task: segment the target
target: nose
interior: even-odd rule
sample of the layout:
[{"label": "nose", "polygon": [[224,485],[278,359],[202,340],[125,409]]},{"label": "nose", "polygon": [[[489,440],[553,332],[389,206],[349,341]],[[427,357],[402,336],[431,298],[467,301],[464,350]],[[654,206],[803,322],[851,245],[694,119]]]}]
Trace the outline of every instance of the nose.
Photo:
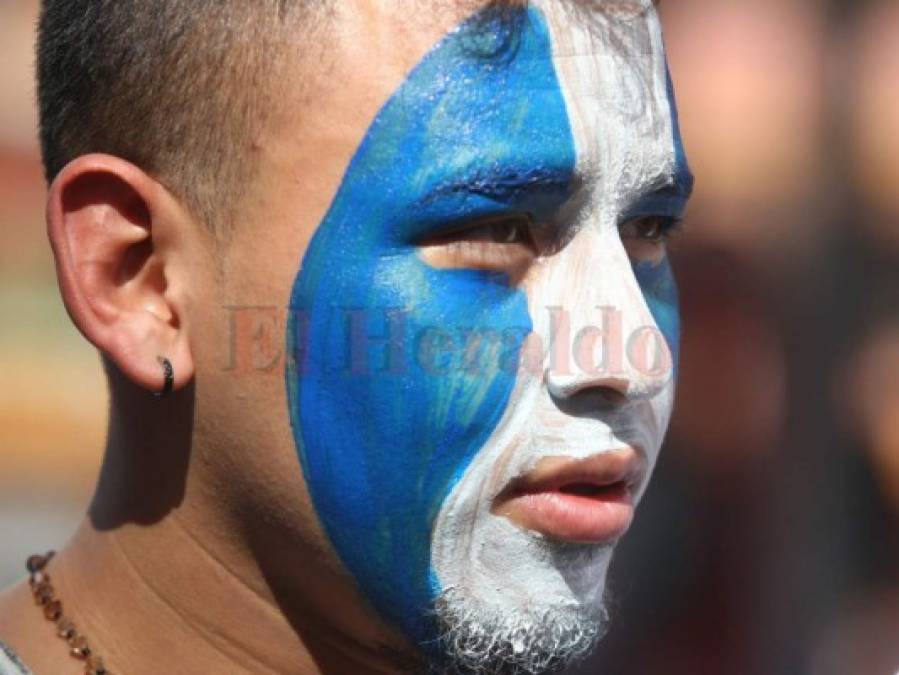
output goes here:
[{"label": "nose", "polygon": [[546,317],[542,338],[548,347],[544,370],[544,380],[551,396],[558,400],[580,398],[598,406],[616,408],[638,400],[653,398],[670,384],[674,372],[671,350],[653,317],[616,228],[600,229],[584,228],[548,265],[537,294],[542,296],[543,313]]},{"label": "nose", "polygon": [[549,391],[553,398],[560,399],[569,399],[581,394],[585,397],[589,396],[606,407],[619,407],[625,404],[629,398],[631,388],[629,380],[623,377],[576,378],[558,375],[547,368],[546,384]]}]

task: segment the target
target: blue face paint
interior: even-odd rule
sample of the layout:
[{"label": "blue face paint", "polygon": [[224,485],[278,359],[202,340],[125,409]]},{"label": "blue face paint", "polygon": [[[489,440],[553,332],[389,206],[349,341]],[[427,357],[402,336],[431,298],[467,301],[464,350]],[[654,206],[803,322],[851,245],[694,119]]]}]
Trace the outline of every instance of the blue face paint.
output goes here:
[{"label": "blue face paint", "polygon": [[670,111],[671,113],[672,139],[675,151],[675,174],[672,192],[681,214],[686,207],[686,204],[693,191],[694,183],[694,178],[690,170],[681,133],[676,98],[670,71],[666,66],[666,85]]},{"label": "blue face paint", "polygon": [[[638,262],[632,266],[651,313],[671,351],[675,377],[679,361],[680,341],[680,317],[678,293],[675,278],[667,256],[657,264]],[[666,69],[668,101],[671,114],[672,141],[675,152],[675,168],[671,185],[649,196],[630,217],[649,215],[665,215],[676,218],[682,217],[693,188],[694,178],[689,168],[681,134],[671,73]]]},{"label": "blue face paint", "polygon": [[[539,11],[529,8],[501,21],[482,13],[464,23],[429,53],[378,114],[350,164],[335,199],[310,244],[292,292],[288,340],[292,357],[286,376],[295,441],[315,508],[338,554],[377,609],[416,642],[434,637],[429,616],[437,589],[430,566],[430,536],[439,507],[504,414],[516,376],[497,362],[517,363],[521,337],[532,330],[525,294],[496,274],[434,269],[419,260],[416,244],[423,238],[491,214],[510,212],[552,213],[570,196],[576,159],[573,137],[552,60],[547,28]],[[502,360],[485,348],[463,365],[464,335],[472,330],[505,338]]]},{"label": "blue face paint", "polygon": [[658,263],[638,262],[633,265],[634,272],[650,311],[672,354],[672,364],[676,372],[679,356],[680,330],[680,318],[677,287],[670,263],[667,258]]}]

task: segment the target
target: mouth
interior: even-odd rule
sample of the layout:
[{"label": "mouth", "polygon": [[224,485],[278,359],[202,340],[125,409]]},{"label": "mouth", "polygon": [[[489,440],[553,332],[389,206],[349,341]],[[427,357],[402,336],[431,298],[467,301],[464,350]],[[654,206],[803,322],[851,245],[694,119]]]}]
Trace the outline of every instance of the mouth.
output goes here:
[{"label": "mouth", "polygon": [[635,449],[628,447],[579,460],[561,457],[551,457],[541,460],[531,471],[512,481],[494,501],[492,511],[521,527],[557,541],[572,543],[609,543],[624,535],[632,523],[635,509],[635,496],[645,476],[645,464]]}]

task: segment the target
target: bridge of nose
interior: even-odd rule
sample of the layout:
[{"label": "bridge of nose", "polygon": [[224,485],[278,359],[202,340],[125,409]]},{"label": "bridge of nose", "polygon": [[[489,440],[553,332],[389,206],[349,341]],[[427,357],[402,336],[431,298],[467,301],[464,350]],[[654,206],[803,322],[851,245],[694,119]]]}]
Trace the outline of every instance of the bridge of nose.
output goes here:
[{"label": "bridge of nose", "polygon": [[545,348],[545,371],[554,391],[572,393],[587,388],[606,388],[630,395],[640,391],[657,388],[654,375],[635,367],[627,355],[629,339],[647,328],[659,331],[616,227],[604,226],[583,227],[561,252],[544,261],[542,274],[526,289],[535,330]]},{"label": "bridge of nose", "polygon": [[[544,269],[527,291],[534,328],[547,348],[547,370],[552,370],[552,331],[560,313],[568,317],[571,341],[582,331],[594,332],[604,328],[603,306],[617,313],[611,317],[620,337],[618,351],[626,350],[628,338],[650,328],[665,337],[658,344],[672,362],[676,360],[678,324],[670,315],[676,312],[672,291],[666,286],[664,296],[657,297],[655,286],[670,279],[661,271],[649,273],[632,265],[617,231],[620,218],[632,216],[636,206],[677,177],[681,163],[675,105],[671,92],[660,22],[649,1],[584,5],[547,0],[534,0],[544,13],[550,30],[554,60],[571,127],[577,157],[576,167],[583,203],[567,226],[578,232],[562,251],[544,261]],[[636,371],[622,353],[618,355],[630,391],[658,390],[655,376]],[[574,388],[588,386],[596,374],[555,372]]]}]

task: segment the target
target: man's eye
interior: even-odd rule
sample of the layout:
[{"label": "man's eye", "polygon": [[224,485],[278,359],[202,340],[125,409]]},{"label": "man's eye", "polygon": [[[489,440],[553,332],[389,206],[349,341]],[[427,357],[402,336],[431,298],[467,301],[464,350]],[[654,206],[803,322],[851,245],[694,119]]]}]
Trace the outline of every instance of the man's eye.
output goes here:
[{"label": "man's eye", "polygon": [[531,240],[530,229],[530,219],[522,214],[509,217],[495,218],[456,232],[447,236],[447,239],[460,242],[468,241],[473,242],[489,242],[508,245],[519,244],[529,245]]},{"label": "man's eye", "polygon": [[651,243],[663,243],[679,226],[681,221],[677,218],[662,216],[650,216],[632,220],[620,226],[620,235],[623,240],[636,240]]},{"label": "man's eye", "polygon": [[657,264],[665,259],[667,248],[666,244],[682,222],[676,218],[664,216],[649,216],[632,220],[620,226],[619,231],[622,242],[631,260],[636,263],[646,263]]},{"label": "man's eye", "polygon": [[438,268],[482,269],[509,273],[512,278],[518,278],[536,258],[536,248],[533,241],[531,218],[526,214],[516,214],[488,219],[434,238],[422,243],[420,247],[422,256],[427,263]]}]

